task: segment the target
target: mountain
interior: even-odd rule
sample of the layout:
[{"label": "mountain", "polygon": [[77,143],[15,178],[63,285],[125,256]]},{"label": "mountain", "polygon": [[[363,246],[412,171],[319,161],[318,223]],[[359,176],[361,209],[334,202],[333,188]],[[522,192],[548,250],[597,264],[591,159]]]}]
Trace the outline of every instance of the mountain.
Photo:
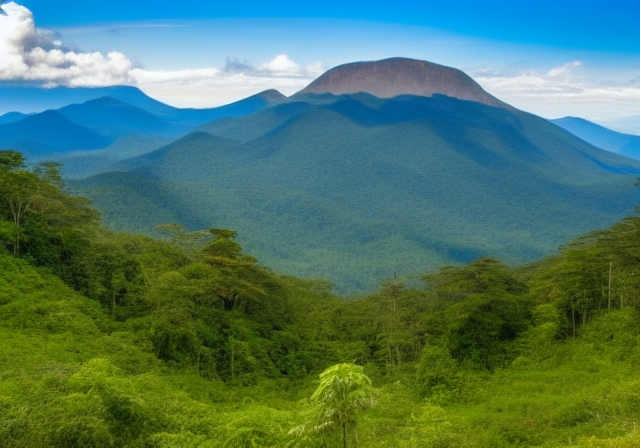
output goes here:
[{"label": "mountain", "polygon": [[177,221],[191,228],[224,227],[238,230],[242,246],[279,272],[330,279],[342,293],[375,289],[380,280],[397,274],[411,274],[488,255],[513,263],[532,261],[552,252],[578,234],[609,225],[632,212],[637,199],[633,184],[640,171],[640,164],[591,145],[542,118],[507,107],[497,107],[437,94],[430,96],[404,95],[386,99],[362,93],[350,95],[300,95],[248,116],[218,119],[154,152],[125,161],[116,171],[73,183],[74,188],[92,198],[108,224],[114,228],[150,233],[154,225]]},{"label": "mountain", "polygon": [[619,133],[584,119],[576,117],[564,117],[564,118],[548,120],[591,144],[602,149],[632,158],[636,160],[640,160],[640,136]]},{"label": "mountain", "polygon": [[601,122],[600,124],[609,128],[613,130],[627,134],[640,135],[640,115],[635,115],[633,116],[621,117],[616,119],[608,120]]},{"label": "mountain", "polygon": [[117,86],[94,88],[77,88],[59,87],[48,89],[34,87],[16,86],[6,83],[0,83],[0,113],[4,113],[9,111],[26,113],[39,112],[50,109],[58,109],[73,104],[79,104],[105,97],[111,98],[143,110],[159,118],[172,123],[184,131],[218,118],[226,116],[235,116],[249,114],[276,103],[285,98],[281,93],[275,90],[268,90],[230,104],[218,107],[205,109],[182,109],[167,105],[148,96],[137,88],[129,86]]},{"label": "mountain", "polygon": [[179,123],[188,128],[192,128],[217,119],[227,117],[233,117],[249,115],[285,100],[285,96],[275,89],[270,89],[251,96],[227,105],[209,109],[177,109],[165,118],[174,122]]},{"label": "mountain", "polygon": [[[275,90],[268,90],[227,105],[210,109],[180,109],[171,107],[150,98],[134,87],[118,87],[87,89],[56,88],[51,91],[33,88],[29,91],[36,99],[43,90],[45,98],[59,99],[68,94],[70,98],[81,98],[108,92],[116,97],[105,96],[62,107],[56,113],[32,114],[34,118],[22,123],[29,115],[18,112],[11,112],[0,117],[0,148],[9,148],[27,153],[32,161],[51,160],[64,163],[64,176],[76,178],[107,171],[117,164],[120,160],[157,149],[179,136],[206,122],[226,117],[236,117],[256,112],[286,99],[281,93]],[[27,95],[24,100],[28,103],[31,97]],[[9,122],[16,125],[6,127]],[[23,89],[18,92],[27,92]]]},{"label": "mountain", "polygon": [[18,112],[8,112],[0,117],[0,125],[5,124],[16,122],[21,120],[27,117],[29,115]]},{"label": "mountain", "polygon": [[362,92],[382,98],[389,98],[401,95],[431,96],[437,94],[445,95],[454,98],[473,101],[488,105],[499,107],[510,107],[486,92],[476,82],[463,72],[457,69],[425,61],[397,57],[378,61],[357,62],[341,65],[326,72],[295,95],[316,94],[330,94],[334,95],[351,94]]},{"label": "mountain", "polygon": [[75,104],[63,107],[58,112],[74,123],[87,127],[108,136],[119,136],[131,134],[161,134],[170,133],[170,126],[167,122],[152,114],[140,108],[110,97],[103,97],[80,104]]},{"label": "mountain", "polygon": [[35,153],[48,153],[80,149],[93,149],[106,147],[112,140],[83,126],[74,123],[57,111],[50,110],[26,117],[19,121],[7,124],[0,125],[0,149],[12,149],[23,151],[28,154]]},{"label": "mountain", "polygon": [[0,113],[15,111],[26,113],[39,112],[50,109],[57,109],[72,104],[78,104],[103,97],[110,97],[142,109],[155,115],[170,115],[175,108],[160,102],[149,97],[137,88],[128,86],[118,86],[87,88],[72,88],[66,87],[44,88],[32,86],[18,86],[7,83],[0,83],[0,96],[3,100],[0,104]]}]

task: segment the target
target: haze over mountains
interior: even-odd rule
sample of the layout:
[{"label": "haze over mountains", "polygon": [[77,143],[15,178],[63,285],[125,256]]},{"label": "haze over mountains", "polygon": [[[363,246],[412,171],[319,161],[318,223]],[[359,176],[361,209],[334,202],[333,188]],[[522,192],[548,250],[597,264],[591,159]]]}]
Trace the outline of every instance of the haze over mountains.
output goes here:
[{"label": "haze over mountains", "polygon": [[[222,108],[203,111],[185,111],[138,98],[136,104],[112,96],[46,113],[71,122],[75,116],[85,129],[119,144],[134,137],[125,126],[139,126],[155,139],[165,139],[167,130],[180,123],[199,127],[159,149],[144,147],[128,160],[108,159],[113,170],[71,184],[77,191],[92,198],[108,224],[116,229],[150,232],[157,223],[178,222],[193,230],[212,226],[238,229],[242,246],[279,272],[331,279],[342,292],[368,290],[395,274],[415,274],[447,264],[491,255],[511,263],[529,262],[554,252],[558,246],[584,232],[606,226],[631,213],[638,199],[633,184],[640,171],[639,162],[598,148],[546,120],[515,109],[488,94],[463,72],[428,62],[394,58],[389,60],[349,64],[332,69],[289,99],[272,90]],[[40,114],[0,126],[0,144],[5,148],[5,136],[18,134],[10,128],[31,119],[43,119]],[[66,159],[76,166],[90,159]],[[120,120],[118,110],[130,119]],[[84,106],[96,114],[82,112]]]},{"label": "haze over mountains", "polygon": [[550,120],[550,121],[586,141],[599,148],[632,158],[636,160],[640,160],[640,136],[620,133],[606,128],[581,118],[575,117],[565,117],[558,119]]},{"label": "haze over mountains", "polygon": [[152,99],[139,90],[131,87],[122,87],[71,89],[63,87],[54,89],[20,88],[12,89],[5,86],[0,91],[13,104],[19,101],[15,94],[23,95],[33,107],[60,103],[68,95],[83,102],[63,106],[55,110],[29,114],[10,112],[0,116],[0,148],[9,148],[23,152],[34,162],[43,158],[54,159],[65,164],[65,176],[80,177],[103,171],[119,160],[156,149],[203,123],[222,117],[229,117],[250,114],[280,101],[285,97],[277,91],[266,91],[225,106],[209,109],[178,109]]},{"label": "haze over mountains", "polygon": [[[284,99],[283,95],[273,90],[266,91],[225,106],[209,109],[181,109],[166,105],[150,98],[139,90],[131,87],[110,87],[112,88],[78,89],[82,92],[76,92],[70,97],[81,97],[82,101],[72,104],[68,103],[56,110],[76,124],[96,130],[108,135],[120,135],[137,133],[177,135],[199,125],[218,118],[250,114]],[[48,90],[32,88],[21,88],[16,90],[29,98],[38,97],[41,91],[46,92],[45,97],[50,96],[58,102],[72,89],[62,87]],[[24,119],[28,115],[17,112],[10,112],[0,117],[0,125],[7,125]],[[52,101],[44,101],[38,104],[48,104]],[[8,94],[10,100],[15,94]],[[11,91],[4,87],[3,92]],[[33,129],[33,133],[37,133],[37,129]],[[30,100],[35,104],[37,100]],[[41,114],[29,114],[35,116]]]},{"label": "haze over mountains", "polygon": [[600,123],[602,125],[612,130],[623,133],[628,134],[636,135],[640,136],[640,115],[633,115],[604,121]]}]

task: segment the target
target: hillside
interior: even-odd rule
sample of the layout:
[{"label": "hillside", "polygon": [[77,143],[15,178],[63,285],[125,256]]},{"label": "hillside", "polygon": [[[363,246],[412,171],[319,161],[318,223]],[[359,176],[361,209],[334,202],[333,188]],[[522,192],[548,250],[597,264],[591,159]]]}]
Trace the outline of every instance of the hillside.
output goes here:
[{"label": "hillside", "polygon": [[[332,295],[326,282],[302,280],[277,274],[243,251],[231,230],[216,228],[189,234],[177,225],[163,227],[164,241],[139,235],[112,233],[95,224],[98,217],[84,199],[63,194],[55,165],[26,169],[21,154],[4,151],[0,152],[0,186],[32,204],[17,225],[8,195],[0,196],[0,436],[3,447],[129,447],[186,448],[367,446],[374,448],[502,447],[635,448],[640,442],[636,428],[640,382],[637,375],[640,342],[637,330],[640,306],[640,219],[632,216],[572,241],[556,256],[512,271],[497,259],[481,258],[464,265],[423,273],[408,286],[401,277],[386,281],[379,290],[353,301]],[[329,409],[351,406],[349,427],[334,424]],[[347,384],[350,394],[318,400],[321,391],[334,389]]]},{"label": "hillside", "polygon": [[276,270],[304,277],[329,278],[340,291],[361,291],[374,289],[381,279],[397,274],[405,275],[483,256],[498,257],[511,264],[532,261],[552,253],[576,235],[609,224],[631,212],[638,200],[632,186],[640,170],[638,163],[594,147],[538,117],[521,112],[440,96],[403,96],[387,99],[362,94],[337,96],[325,95],[294,99],[249,116],[215,121],[155,152],[122,163],[120,173],[108,173],[73,184],[93,199],[110,227],[148,233],[157,224],[176,221],[194,230],[214,225],[238,230],[242,244]]}]

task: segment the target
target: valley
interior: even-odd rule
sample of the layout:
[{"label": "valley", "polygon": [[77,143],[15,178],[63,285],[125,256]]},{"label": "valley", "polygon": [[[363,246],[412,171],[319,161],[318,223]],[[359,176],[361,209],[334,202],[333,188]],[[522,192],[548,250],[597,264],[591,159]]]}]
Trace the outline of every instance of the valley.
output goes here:
[{"label": "valley", "polygon": [[490,94],[460,70],[425,61],[395,58],[336,66],[288,98],[272,89],[216,109],[182,109],[162,104],[133,87],[69,88],[1,87],[0,96],[15,102],[29,94],[31,110],[13,111],[0,116],[0,446],[8,448],[52,447],[149,448],[323,447],[632,448],[640,446],[638,423],[640,344],[637,327],[640,310],[640,235],[637,136],[621,134],[574,117],[551,121],[513,107]]}]

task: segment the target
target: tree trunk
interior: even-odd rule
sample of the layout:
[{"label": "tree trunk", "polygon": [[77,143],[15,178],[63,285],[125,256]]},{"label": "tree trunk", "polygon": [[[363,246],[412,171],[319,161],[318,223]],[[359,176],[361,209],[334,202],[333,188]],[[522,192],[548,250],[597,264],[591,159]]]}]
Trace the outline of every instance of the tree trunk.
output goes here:
[{"label": "tree trunk", "polygon": [[231,339],[231,372],[232,380],[235,379],[235,348],[233,343],[233,339]]},{"label": "tree trunk", "polygon": [[347,448],[347,444],[346,427],[346,422],[344,422],[342,423],[343,429],[343,448]]},{"label": "tree trunk", "polygon": [[608,286],[608,309],[611,309],[611,281],[612,267],[612,263],[610,260],[609,267]]}]

